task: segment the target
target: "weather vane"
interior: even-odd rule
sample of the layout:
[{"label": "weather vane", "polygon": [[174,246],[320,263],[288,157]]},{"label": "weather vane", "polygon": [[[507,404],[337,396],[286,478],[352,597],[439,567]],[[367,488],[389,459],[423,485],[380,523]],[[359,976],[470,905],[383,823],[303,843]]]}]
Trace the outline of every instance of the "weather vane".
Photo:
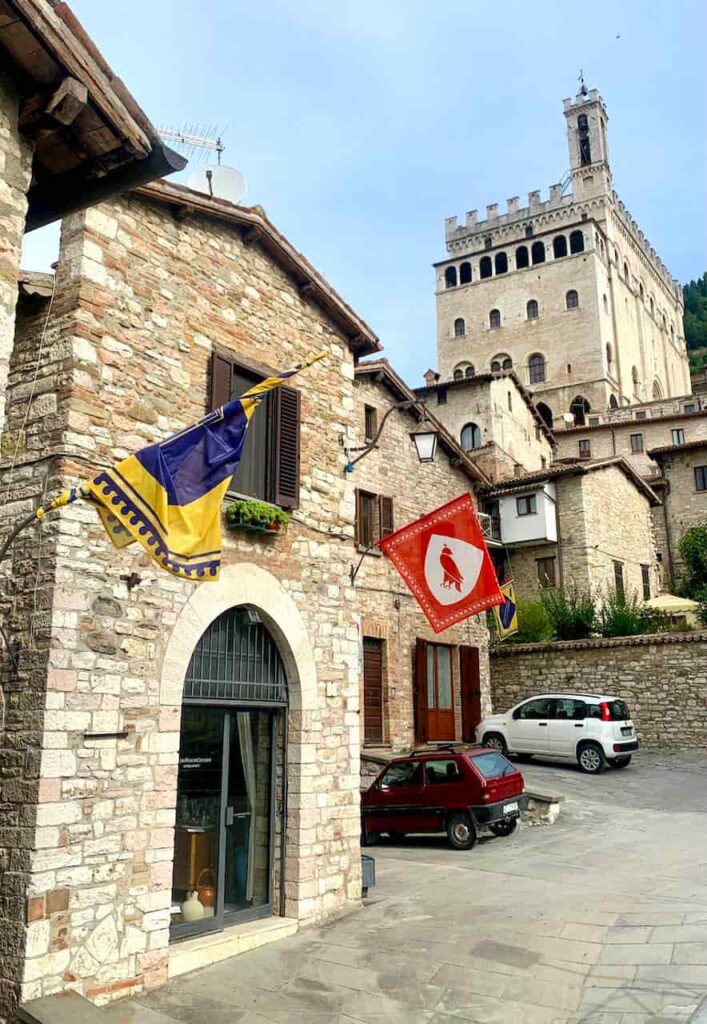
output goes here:
[{"label": "weather vane", "polygon": [[580,84],[580,88],[579,93],[584,97],[588,96],[588,91],[584,79],[583,75],[583,71],[580,67],[580,70],[578,80]]}]

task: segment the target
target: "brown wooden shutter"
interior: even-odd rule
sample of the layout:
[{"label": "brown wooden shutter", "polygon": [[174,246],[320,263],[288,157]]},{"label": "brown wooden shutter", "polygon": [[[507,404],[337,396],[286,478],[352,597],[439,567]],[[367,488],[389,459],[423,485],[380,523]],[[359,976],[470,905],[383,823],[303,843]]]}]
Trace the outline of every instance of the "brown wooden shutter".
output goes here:
[{"label": "brown wooden shutter", "polygon": [[378,744],[383,742],[383,640],[364,637],[363,642],[364,709],[364,744]]},{"label": "brown wooden shutter", "polygon": [[273,396],[275,398],[273,420],[274,424],[273,499],[275,503],[286,508],[296,508],[299,502],[300,454],[300,392],[292,388],[281,386]]},{"label": "brown wooden shutter", "polygon": [[232,396],[233,363],[216,351],[212,351],[211,363],[210,398],[209,411],[213,411],[228,402]]},{"label": "brown wooden shutter", "polygon": [[387,537],[394,532],[393,503],[393,499],[388,497],[381,496],[379,500],[380,502],[380,539]]},{"label": "brown wooden shutter", "polygon": [[464,645],[459,647],[460,665],[460,679],[462,722],[462,741],[471,743],[475,742],[475,730],[481,720],[481,686],[479,652],[478,648]]},{"label": "brown wooden shutter", "polygon": [[428,738],[427,699],[427,642],[420,638],[416,638],[414,671],[413,675],[415,742],[425,743]]},{"label": "brown wooden shutter", "polygon": [[354,526],[355,532],[355,541],[356,545],[361,545],[362,529],[362,498],[360,489],[356,488],[355,491],[355,522]]}]

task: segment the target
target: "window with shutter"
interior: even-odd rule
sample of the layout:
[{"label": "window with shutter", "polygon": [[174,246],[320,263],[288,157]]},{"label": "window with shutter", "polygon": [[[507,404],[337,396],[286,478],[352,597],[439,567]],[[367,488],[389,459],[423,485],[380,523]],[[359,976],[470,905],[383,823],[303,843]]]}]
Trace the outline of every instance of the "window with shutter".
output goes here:
[{"label": "window with shutter", "polygon": [[[299,500],[300,450],[300,393],[293,388],[282,386],[267,396],[252,418],[247,432],[240,463],[232,479],[230,492],[273,502],[286,508],[296,508]],[[238,397],[263,378],[263,373],[244,366],[224,351],[216,351],[211,355],[210,410],[218,408],[233,398]]]},{"label": "window with shutter", "polygon": [[393,499],[388,497],[380,496],[380,538],[382,539],[388,536],[394,532]]}]

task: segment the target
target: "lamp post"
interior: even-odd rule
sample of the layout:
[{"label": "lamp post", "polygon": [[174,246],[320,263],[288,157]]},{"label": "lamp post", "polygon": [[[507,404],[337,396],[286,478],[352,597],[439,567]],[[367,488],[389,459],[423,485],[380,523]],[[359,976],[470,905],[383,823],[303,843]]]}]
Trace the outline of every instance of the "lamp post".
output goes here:
[{"label": "lamp post", "polygon": [[352,473],[354,466],[376,448],[387,421],[394,411],[414,408],[422,408],[422,417],[414,431],[410,432],[410,437],[414,442],[419,461],[423,463],[430,463],[434,461],[437,446],[438,434],[436,429],[428,419],[426,408],[423,403],[412,400],[404,400],[393,405],[385,413],[375,436],[368,444],[360,448],[346,449],[348,455],[355,452],[359,453],[352,460],[349,456],[345,469],[345,473]]}]

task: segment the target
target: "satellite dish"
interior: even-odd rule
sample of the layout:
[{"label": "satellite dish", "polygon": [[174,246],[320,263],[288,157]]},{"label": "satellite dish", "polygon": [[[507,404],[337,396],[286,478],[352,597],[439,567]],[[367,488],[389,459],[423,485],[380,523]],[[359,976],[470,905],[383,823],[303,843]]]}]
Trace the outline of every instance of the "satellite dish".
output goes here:
[{"label": "satellite dish", "polygon": [[565,412],[562,417],[565,423],[569,424],[573,424],[575,420],[574,415],[570,412]]},{"label": "satellite dish", "polygon": [[243,175],[235,168],[219,164],[217,165],[210,165],[200,169],[190,176],[187,183],[188,187],[212,197],[236,204],[240,203],[246,192],[247,184]]}]

